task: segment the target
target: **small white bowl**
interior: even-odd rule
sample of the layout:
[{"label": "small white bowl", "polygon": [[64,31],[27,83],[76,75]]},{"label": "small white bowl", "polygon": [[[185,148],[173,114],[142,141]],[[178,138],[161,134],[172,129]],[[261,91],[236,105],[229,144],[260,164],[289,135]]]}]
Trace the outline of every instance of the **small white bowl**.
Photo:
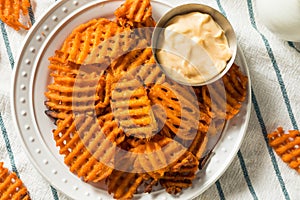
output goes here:
[{"label": "small white bowl", "polygon": [[[157,23],[154,29],[152,36],[152,49],[155,60],[158,64],[162,70],[167,76],[180,83],[185,85],[200,86],[210,84],[224,76],[228,71],[232,65],[235,59],[237,50],[237,41],[235,33],[233,28],[230,23],[225,16],[220,13],[220,12],[209,6],[201,4],[185,4],[177,7],[173,8],[163,15]],[[224,30],[229,46],[231,50],[232,56],[223,70],[215,76],[210,79],[203,82],[197,83],[198,82],[193,83],[180,79],[174,77],[168,74],[168,73],[160,63],[157,57],[157,51],[159,50],[158,45],[159,41],[159,37],[162,31],[173,17],[180,15],[191,13],[192,12],[199,12],[205,14],[209,14],[218,25]]]}]

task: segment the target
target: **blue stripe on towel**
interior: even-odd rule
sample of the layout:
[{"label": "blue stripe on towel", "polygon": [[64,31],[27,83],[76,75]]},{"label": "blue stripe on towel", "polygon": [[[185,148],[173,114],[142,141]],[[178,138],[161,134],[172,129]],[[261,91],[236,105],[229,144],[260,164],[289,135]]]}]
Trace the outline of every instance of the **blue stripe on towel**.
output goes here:
[{"label": "blue stripe on towel", "polygon": [[244,176],[245,179],[248,187],[252,196],[254,200],[258,200],[258,198],[254,189],[248,173],[248,171],[243,157],[241,151],[238,151],[238,156],[239,160]]},{"label": "blue stripe on towel", "polygon": [[6,146],[6,147],[10,161],[13,173],[14,171],[19,178],[19,174],[15,163],[14,156],[10,143],[9,137],[8,136],[7,131],[5,127],[1,113],[0,114],[0,126],[3,138],[5,142]]},{"label": "blue stripe on towel", "polygon": [[220,0],[216,0],[218,7],[222,14],[227,18],[226,13],[222,5],[221,4]]},{"label": "blue stripe on towel", "polygon": [[253,27],[260,35],[261,36],[267,50],[268,54],[270,58],[276,74],[280,87],[284,101],[286,105],[289,116],[294,129],[297,129],[298,131],[298,126],[293,113],[290,102],[282,76],[276,60],[271,47],[268,41],[265,36],[261,33],[259,31],[256,25],[252,4],[252,2],[251,0],[247,0],[248,4],[248,9],[251,23]]},{"label": "blue stripe on towel", "polygon": [[261,127],[265,142],[266,142],[268,151],[271,158],[272,163],[277,177],[279,181],[281,188],[286,200],[290,200],[290,198],[284,182],[282,178],[281,173],[279,169],[278,164],[275,157],[274,152],[273,152],[271,147],[268,144],[267,132],[264,121],[262,117],[258,103],[255,95],[252,89],[252,101],[256,115],[258,119],[259,123]]},{"label": "blue stripe on towel", "polygon": [[52,186],[50,185],[51,190],[54,200],[59,200],[58,194],[56,189]]},{"label": "blue stripe on towel", "polygon": [[[244,178],[247,184],[248,188],[250,192],[253,197],[254,200],[256,200],[258,199],[255,191],[249,176],[248,171],[246,165],[244,161],[243,155],[242,155],[241,151],[238,151],[238,158],[243,172]],[[219,9],[224,16],[227,17],[224,8],[223,8],[221,3],[220,0],[216,0],[217,4],[219,8]]]},{"label": "blue stripe on towel", "polygon": [[12,69],[14,66],[14,60],[12,52],[9,41],[6,29],[4,23],[0,20],[1,31],[2,33],[3,38],[6,48],[6,49],[10,63]]},{"label": "blue stripe on towel", "polygon": [[220,180],[216,181],[215,185],[216,185],[220,199],[221,200],[225,200],[225,195],[224,195],[220,182],[218,181]]}]

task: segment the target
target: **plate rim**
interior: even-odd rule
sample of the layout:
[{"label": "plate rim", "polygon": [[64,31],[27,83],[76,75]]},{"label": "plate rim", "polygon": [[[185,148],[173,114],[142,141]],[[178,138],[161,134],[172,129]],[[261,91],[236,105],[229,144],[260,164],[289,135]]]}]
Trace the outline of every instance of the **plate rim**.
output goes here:
[{"label": "plate rim", "polygon": [[[60,1],[51,6],[34,25],[31,29],[27,34],[22,45],[22,49],[17,57],[17,61],[14,66],[12,80],[12,90],[10,100],[11,98],[11,108],[12,116],[17,133],[18,137],[21,141],[22,148],[26,153],[28,158],[35,168],[45,180],[51,184],[57,189],[68,196],[72,198],[74,197],[66,193],[59,187],[53,182],[49,178],[40,167],[37,163],[36,157],[33,154],[32,150],[28,149],[27,144],[29,143],[25,137],[24,133],[24,129],[27,129],[28,127],[21,128],[20,120],[23,111],[15,109],[17,108],[16,104],[21,103],[17,99],[16,91],[22,89],[23,85],[17,85],[18,78],[20,70],[22,66],[23,59],[21,59],[30,46],[30,39],[36,36],[36,29],[42,26],[44,21],[51,16],[51,11],[61,8],[65,3],[69,1],[79,2],[75,0],[68,0],[68,1]],[[244,128],[243,132],[237,147],[233,154],[236,155],[241,146],[245,136],[250,119],[252,94],[251,93],[251,82],[249,70],[244,54],[242,50],[238,44],[238,53],[243,64],[243,69],[248,77],[248,85],[247,104]],[[201,194],[214,184],[224,173],[228,168],[232,162],[235,156],[231,156],[229,161],[226,164],[222,171],[212,180],[210,184],[206,185],[201,192],[190,197],[191,199]],[[167,5],[172,6],[176,5],[170,5],[168,1],[164,0],[154,0],[157,2],[161,2]],[[176,4],[185,3],[189,3],[191,0],[182,0],[175,2]],[[105,2],[108,0],[94,0],[93,3],[98,3]],[[84,5],[84,1],[80,2]],[[29,101],[31,100],[25,99],[25,101]],[[23,65],[27,62],[26,59]],[[23,73],[22,76],[26,76]],[[30,105],[29,102],[26,103]],[[223,138],[225,134],[221,137]],[[71,172],[68,173],[72,174]],[[31,83],[31,81],[28,82]],[[17,87],[20,86],[20,88]]]}]

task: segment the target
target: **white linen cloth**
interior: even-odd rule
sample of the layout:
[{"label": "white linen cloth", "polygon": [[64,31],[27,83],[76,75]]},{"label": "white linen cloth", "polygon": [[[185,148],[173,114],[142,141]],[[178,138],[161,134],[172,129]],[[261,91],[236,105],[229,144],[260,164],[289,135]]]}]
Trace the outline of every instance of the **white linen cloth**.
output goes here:
[{"label": "white linen cloth", "polygon": [[[298,129],[298,123],[300,119],[300,100],[300,89],[299,85],[300,69],[300,44],[281,40],[264,27],[257,15],[255,4],[255,0],[246,0],[242,1],[234,0],[194,0],[193,2],[207,4],[221,11],[231,22],[236,32],[239,44],[246,58],[252,81],[252,92],[253,98],[250,123],[245,138],[237,155],[228,169],[216,183],[196,199],[201,200],[221,199],[238,200],[260,199],[265,200],[272,199],[276,200],[289,199],[295,200],[300,199],[300,176],[296,171],[289,168],[266,143],[266,134],[275,130],[278,125],[283,126],[285,130]],[[52,187],[36,170],[24,152],[11,116],[10,104],[11,84],[13,66],[21,50],[21,46],[27,32],[23,31],[17,32],[1,22],[0,43],[0,123],[0,161],[4,162],[6,167],[16,172],[27,187],[33,200],[40,199],[46,200],[69,199],[62,193]],[[51,5],[55,4],[55,0],[31,0],[34,15],[32,19],[39,20]]]}]

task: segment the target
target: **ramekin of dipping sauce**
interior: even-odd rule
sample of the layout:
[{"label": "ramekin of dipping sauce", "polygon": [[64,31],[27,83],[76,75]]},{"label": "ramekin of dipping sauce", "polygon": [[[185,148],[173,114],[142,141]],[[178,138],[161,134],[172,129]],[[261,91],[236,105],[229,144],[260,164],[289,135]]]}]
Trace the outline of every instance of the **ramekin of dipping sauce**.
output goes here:
[{"label": "ramekin of dipping sauce", "polygon": [[167,76],[182,84],[198,86],[211,83],[219,79],[229,70],[235,59],[237,47],[236,38],[233,28],[227,19],[220,13],[216,10],[208,6],[200,4],[186,4],[172,9],[163,16],[158,22],[154,30],[152,38],[152,48],[155,60]]}]

